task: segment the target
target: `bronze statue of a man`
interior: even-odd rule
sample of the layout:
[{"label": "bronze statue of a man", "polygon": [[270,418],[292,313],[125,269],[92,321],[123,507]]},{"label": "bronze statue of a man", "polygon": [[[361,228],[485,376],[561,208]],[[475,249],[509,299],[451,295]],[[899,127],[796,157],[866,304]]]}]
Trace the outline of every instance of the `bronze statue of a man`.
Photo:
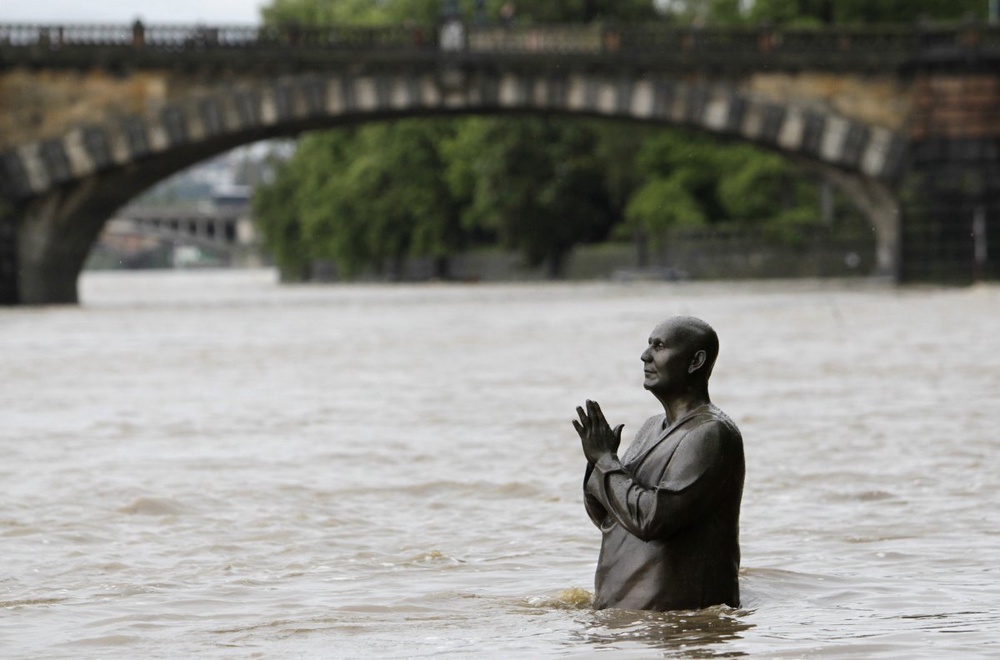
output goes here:
[{"label": "bronze statue of a man", "polygon": [[665,412],[647,420],[621,459],[617,455],[623,424],[611,429],[597,403],[588,400],[573,423],[581,439],[588,463],[584,478],[585,510],[604,534],[595,577],[595,607],[646,610],[698,609],[719,604],[739,607],[739,516],[745,470],[741,433],[733,421],[709,401],[708,382],[720,347],[715,331],[704,321],[691,317],[674,317],[656,326],[641,357],[644,367],[644,387],[661,402]]}]

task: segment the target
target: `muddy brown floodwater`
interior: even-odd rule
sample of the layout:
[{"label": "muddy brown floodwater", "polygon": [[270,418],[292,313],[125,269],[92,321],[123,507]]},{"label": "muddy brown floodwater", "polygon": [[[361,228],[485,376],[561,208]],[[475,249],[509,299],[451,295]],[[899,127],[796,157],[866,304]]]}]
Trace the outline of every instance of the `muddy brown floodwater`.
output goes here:
[{"label": "muddy brown floodwater", "polygon": [[[610,653],[616,658],[736,656],[962,657],[1000,655],[1000,286],[896,288],[875,282],[649,283],[277,286],[270,271],[85,274],[81,306],[0,310],[0,385],[2,389],[0,535],[0,648],[4,657],[302,657],[456,658],[573,657]],[[742,521],[742,608],[663,614],[587,609],[600,537],[582,509],[580,443],[569,421],[584,398],[598,399],[612,424],[624,422],[626,442],[658,405],[643,389],[640,355],[653,324],[677,312],[701,316],[717,327],[723,346],[713,378],[712,398],[739,423],[748,462]]]}]

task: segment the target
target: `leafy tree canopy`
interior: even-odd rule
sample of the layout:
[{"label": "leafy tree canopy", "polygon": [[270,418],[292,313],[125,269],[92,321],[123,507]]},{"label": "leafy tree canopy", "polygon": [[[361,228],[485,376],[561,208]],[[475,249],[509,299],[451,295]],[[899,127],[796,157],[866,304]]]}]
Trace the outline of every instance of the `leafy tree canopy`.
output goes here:
[{"label": "leafy tree canopy", "polygon": [[547,264],[550,274],[558,276],[566,253],[578,242],[605,238],[610,227],[611,214],[603,176],[604,169],[596,154],[597,135],[582,122],[562,122],[550,120],[473,119],[462,123],[456,137],[444,147],[449,163],[446,175],[454,195],[466,202],[462,217],[465,228],[483,228],[498,236],[504,245],[521,250],[530,266]]},{"label": "leafy tree canopy", "polygon": [[874,2],[867,0],[756,0],[751,18],[768,19],[770,13],[778,14],[769,20],[788,22],[808,18],[824,24],[866,24],[911,23],[921,19],[942,21],[962,19],[966,17],[986,18],[987,3],[979,0],[881,0]]},{"label": "leafy tree canopy", "polygon": [[295,23],[305,26],[360,25],[400,25],[407,21],[413,21],[427,23],[436,21],[440,17],[441,5],[439,0],[272,0],[270,4],[260,8],[264,24],[275,25]]},{"label": "leafy tree canopy", "polygon": [[[308,26],[353,25],[398,25],[407,22],[432,23],[438,20],[449,7],[456,7],[468,19],[482,17],[491,22],[499,21],[502,7],[508,0],[463,0],[450,3],[446,0],[274,0],[269,4],[261,8],[264,24],[275,25],[294,23]],[[657,19],[660,15],[653,0],[521,0],[512,3],[515,9],[514,20],[519,23],[568,23],[604,20],[637,21]]]},{"label": "leafy tree canopy", "polygon": [[[778,156],[746,146],[725,144],[697,133],[586,120],[469,118],[456,120],[409,120],[313,134],[301,139],[298,151],[255,196],[255,208],[265,239],[282,271],[289,279],[307,276],[309,263],[318,259],[334,260],[344,276],[397,264],[404,256],[423,255],[442,261],[459,249],[495,241],[521,252],[529,265],[546,264],[555,275],[575,244],[631,234],[658,240],[673,228],[754,225],[783,240],[796,240],[818,221],[818,195],[815,181]],[[965,8],[965,0],[868,3],[860,0],[659,0],[519,0],[515,21],[529,23],[652,19],[713,21],[734,24],[767,20],[780,23],[910,20],[918,11],[932,18],[950,18]],[[437,0],[275,0],[261,11],[267,23],[399,25],[405,21],[432,22],[440,17],[443,5]],[[463,0],[457,4],[467,17],[497,20],[503,0]]]},{"label": "leafy tree canopy", "polygon": [[756,24],[767,22],[779,25],[814,26],[834,24],[870,24],[911,23],[923,19],[934,21],[954,21],[970,17],[983,20],[987,17],[988,3],[984,0],[660,0],[659,7],[667,17],[676,20],[718,24]]}]

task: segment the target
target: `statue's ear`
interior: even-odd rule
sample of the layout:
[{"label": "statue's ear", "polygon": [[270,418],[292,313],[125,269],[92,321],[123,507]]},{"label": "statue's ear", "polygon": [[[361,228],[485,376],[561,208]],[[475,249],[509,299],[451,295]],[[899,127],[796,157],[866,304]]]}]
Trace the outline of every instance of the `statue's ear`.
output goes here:
[{"label": "statue's ear", "polygon": [[707,358],[706,350],[698,350],[694,355],[689,366],[688,373],[692,373],[698,370],[704,365]]}]

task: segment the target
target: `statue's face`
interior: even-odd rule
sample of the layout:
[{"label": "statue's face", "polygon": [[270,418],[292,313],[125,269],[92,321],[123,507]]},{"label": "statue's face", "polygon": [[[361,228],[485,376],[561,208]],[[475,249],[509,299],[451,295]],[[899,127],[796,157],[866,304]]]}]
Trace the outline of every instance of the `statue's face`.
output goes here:
[{"label": "statue's face", "polygon": [[688,351],[674,325],[668,321],[657,326],[650,335],[647,348],[643,352],[641,356],[644,366],[644,386],[646,390],[667,392],[681,390],[686,381],[690,359]]}]

